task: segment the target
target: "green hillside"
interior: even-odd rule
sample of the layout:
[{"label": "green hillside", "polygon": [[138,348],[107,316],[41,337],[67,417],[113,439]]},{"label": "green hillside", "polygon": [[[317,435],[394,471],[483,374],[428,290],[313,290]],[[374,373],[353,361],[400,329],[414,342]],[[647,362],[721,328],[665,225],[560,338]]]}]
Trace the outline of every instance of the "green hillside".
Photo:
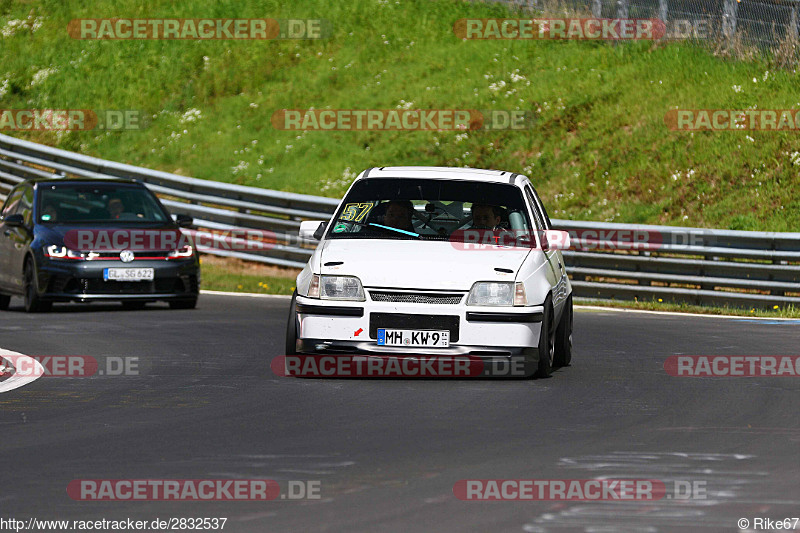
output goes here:
[{"label": "green hillside", "polygon": [[[56,0],[36,2],[1,0],[0,11],[0,109],[138,109],[150,116],[150,125],[141,131],[2,132],[100,157],[202,178],[297,192],[338,196],[362,168],[387,165],[450,165],[507,169],[530,175],[556,218],[789,231],[800,231],[800,132],[676,132],[665,127],[664,116],[671,108],[800,109],[800,86],[796,72],[774,68],[768,61],[734,61],[686,44],[525,41],[462,41],[453,34],[453,23],[460,18],[500,17],[510,15],[503,6],[444,0],[253,1],[193,0],[189,2],[98,0],[87,6]],[[276,130],[270,121],[276,109],[309,107],[339,109],[534,109],[536,119],[531,130],[491,132],[334,131],[296,132]],[[327,19],[334,31],[326,40],[222,40],[81,40],[70,38],[66,28],[72,18],[224,18]]]}]

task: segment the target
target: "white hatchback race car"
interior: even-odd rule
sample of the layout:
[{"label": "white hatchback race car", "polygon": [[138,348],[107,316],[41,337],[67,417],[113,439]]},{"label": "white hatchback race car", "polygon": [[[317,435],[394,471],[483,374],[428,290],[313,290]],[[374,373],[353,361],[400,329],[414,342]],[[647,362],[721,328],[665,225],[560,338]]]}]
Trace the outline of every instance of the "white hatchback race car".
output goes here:
[{"label": "white hatchback race car", "polygon": [[321,240],[296,282],[287,328],[286,355],[308,354],[385,356],[416,354],[428,356],[468,356],[490,364],[512,363],[527,376],[548,377],[554,367],[569,365],[572,353],[572,290],[560,251],[569,247],[569,235],[553,229],[540,199],[527,176],[503,171],[438,167],[382,167],[365,170],[354,181],[329,222],[311,221],[301,223],[300,236]]}]

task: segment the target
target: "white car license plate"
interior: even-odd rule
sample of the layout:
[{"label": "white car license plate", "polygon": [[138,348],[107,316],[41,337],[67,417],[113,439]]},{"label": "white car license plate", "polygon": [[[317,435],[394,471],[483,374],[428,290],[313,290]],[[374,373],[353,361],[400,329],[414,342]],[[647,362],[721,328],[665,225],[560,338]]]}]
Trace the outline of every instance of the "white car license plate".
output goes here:
[{"label": "white car license plate", "polygon": [[377,336],[377,344],[384,346],[426,347],[449,347],[449,331],[445,330],[413,330],[391,329],[378,329]]},{"label": "white car license plate", "polygon": [[154,278],[154,268],[106,268],[104,271],[104,280],[109,281],[152,281]]}]

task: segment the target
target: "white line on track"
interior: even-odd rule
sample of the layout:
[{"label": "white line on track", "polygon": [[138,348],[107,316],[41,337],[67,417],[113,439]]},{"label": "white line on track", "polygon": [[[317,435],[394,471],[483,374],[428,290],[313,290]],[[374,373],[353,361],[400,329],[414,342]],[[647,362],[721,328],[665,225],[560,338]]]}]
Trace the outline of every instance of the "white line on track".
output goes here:
[{"label": "white line on track", "polygon": [[285,299],[289,299],[292,297],[289,295],[281,295],[265,294],[257,293],[235,292],[214,291],[210,290],[201,290],[200,293],[203,294],[213,295],[236,296],[249,297],[262,298]]},{"label": "white line on track", "polygon": [[579,305],[575,304],[574,309],[601,311],[619,312],[636,313],[642,313],[660,315],[688,317],[719,318],[745,320],[756,320],[777,321],[796,322],[800,323],[800,319],[777,317],[767,317],[727,315],[672,312],[634,309],[584,305]]},{"label": "white line on track", "polygon": [[8,392],[33,382],[44,374],[44,370],[40,363],[35,359],[19,353],[6,350],[0,349],[0,360],[6,356],[13,362],[15,367],[21,367],[20,362],[24,362],[26,367],[30,369],[36,369],[25,373],[31,375],[20,376],[15,374],[0,383],[0,393]]},{"label": "white line on track", "polygon": [[[800,323],[800,319],[776,317],[765,317],[712,314],[684,313],[676,312],[645,310],[587,305],[579,305],[577,304],[573,307],[578,310],[605,311],[611,312],[640,313],[659,315],[689,317],[718,318],[745,320],[754,320],[775,321],[796,322]],[[233,296],[263,298],[290,299],[291,295],[275,295],[255,293],[214,291],[208,290],[202,290],[201,294]]]}]

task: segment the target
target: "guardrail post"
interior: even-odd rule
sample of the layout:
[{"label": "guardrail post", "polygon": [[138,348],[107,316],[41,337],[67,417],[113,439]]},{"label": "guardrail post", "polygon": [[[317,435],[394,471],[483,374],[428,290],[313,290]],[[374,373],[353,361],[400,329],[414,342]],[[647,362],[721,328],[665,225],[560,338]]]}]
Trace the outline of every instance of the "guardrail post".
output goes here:
[{"label": "guardrail post", "polygon": [[602,0],[592,0],[591,5],[592,12],[592,16],[595,18],[600,18],[602,15]]},{"label": "guardrail post", "polygon": [[617,18],[622,19],[628,19],[628,0],[617,0]]},{"label": "guardrail post", "polygon": [[723,9],[722,31],[723,35],[726,39],[732,38],[736,31],[737,26],[738,0],[724,0]]},{"label": "guardrail post", "polygon": [[659,0],[658,18],[666,25],[668,14],[668,0]]}]

